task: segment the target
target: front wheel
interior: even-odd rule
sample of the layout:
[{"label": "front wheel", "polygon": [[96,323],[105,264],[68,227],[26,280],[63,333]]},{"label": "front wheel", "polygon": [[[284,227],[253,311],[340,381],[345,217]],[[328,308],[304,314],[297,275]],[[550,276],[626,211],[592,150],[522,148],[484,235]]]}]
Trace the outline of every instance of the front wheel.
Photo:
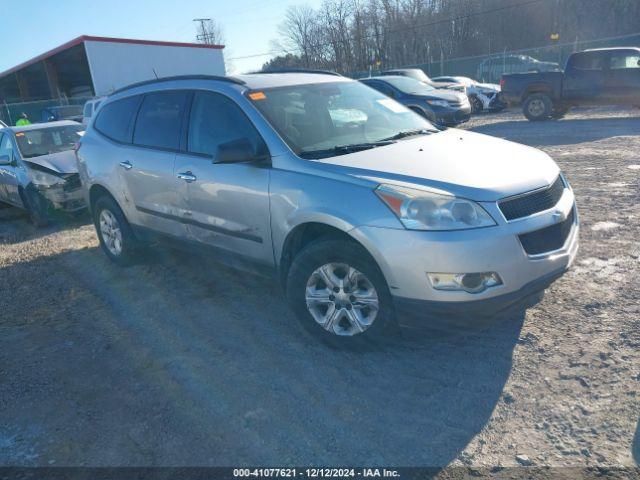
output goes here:
[{"label": "front wheel", "polygon": [[470,99],[469,100],[471,105],[471,114],[475,114],[479,113],[483,111],[483,103],[477,96],[473,95],[468,98]]},{"label": "front wheel", "polygon": [[127,266],[133,264],[135,259],[138,248],[138,244],[129,224],[120,208],[112,198],[107,196],[102,196],[95,203],[92,209],[94,223],[101,247],[109,259],[115,263],[122,266]]},{"label": "front wheel", "polygon": [[304,248],[294,259],[287,278],[287,296],[290,304],[304,328],[318,338],[333,346],[353,346],[381,338],[384,334],[395,331],[395,317],[391,296],[383,276],[375,262],[362,247],[351,241],[327,239],[315,242]]},{"label": "front wheel", "polygon": [[541,121],[549,119],[553,112],[553,105],[551,99],[547,94],[541,93],[533,94],[527,97],[523,105],[523,113],[528,120],[533,121]]}]

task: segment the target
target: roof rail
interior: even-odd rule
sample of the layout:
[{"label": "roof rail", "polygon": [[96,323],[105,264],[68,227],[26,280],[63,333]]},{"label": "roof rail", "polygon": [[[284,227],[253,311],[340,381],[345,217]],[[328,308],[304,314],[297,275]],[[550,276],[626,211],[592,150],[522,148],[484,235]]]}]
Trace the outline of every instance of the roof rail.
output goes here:
[{"label": "roof rail", "polygon": [[277,69],[273,70],[256,72],[257,74],[286,73],[298,73],[319,74],[323,74],[337,76],[343,76],[336,72],[326,70],[314,69],[292,68],[285,68],[283,69]]},{"label": "roof rail", "polygon": [[222,81],[241,85],[245,85],[244,81],[235,77],[227,76],[204,75],[201,74],[197,75],[182,75],[157,78],[135,83],[118,89],[112,92],[109,96],[134,88],[146,85],[177,80],[211,80]]}]

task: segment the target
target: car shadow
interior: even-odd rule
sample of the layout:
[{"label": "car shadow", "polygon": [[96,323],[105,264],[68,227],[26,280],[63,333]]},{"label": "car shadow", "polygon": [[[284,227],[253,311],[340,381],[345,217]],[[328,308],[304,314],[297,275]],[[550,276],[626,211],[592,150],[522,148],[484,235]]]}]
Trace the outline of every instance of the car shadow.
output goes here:
[{"label": "car shadow", "polygon": [[556,121],[536,122],[530,122],[526,120],[517,121],[513,120],[493,123],[470,128],[469,130],[510,140],[532,146],[555,146],[594,141],[617,136],[636,135],[640,128],[640,117],[621,117],[610,118],[580,119],[565,119]]},{"label": "car shadow", "polygon": [[38,238],[59,231],[73,229],[91,222],[89,214],[84,212],[75,217],[60,214],[51,220],[50,224],[44,227],[37,227],[32,224],[26,211],[4,204],[0,204],[0,243],[8,244],[17,243],[25,240]]},{"label": "car shadow", "polygon": [[[435,337],[425,334],[410,340],[394,339],[366,351],[332,350],[310,337],[291,315],[277,282],[227,268],[183,252],[161,251],[152,262],[124,269],[111,265],[96,246],[7,265],[0,270],[0,291],[10,291],[3,304],[1,363],[5,377],[2,422],[10,432],[24,432],[28,426],[39,432],[32,441],[36,461],[53,458],[57,464],[117,465],[371,465],[444,467],[459,456],[472,439],[484,428],[499,402],[514,402],[512,397],[503,398],[503,388],[511,370],[513,350],[519,339],[523,318],[514,318],[480,332]],[[29,289],[7,289],[17,283],[29,285]]]}]

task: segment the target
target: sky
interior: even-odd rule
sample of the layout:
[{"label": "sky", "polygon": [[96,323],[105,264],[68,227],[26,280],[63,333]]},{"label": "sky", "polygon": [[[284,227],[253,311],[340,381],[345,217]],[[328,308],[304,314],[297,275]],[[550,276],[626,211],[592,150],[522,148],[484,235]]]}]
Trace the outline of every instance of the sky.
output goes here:
[{"label": "sky", "polygon": [[[282,21],[288,6],[306,4],[316,7],[322,0],[92,0],[0,0],[0,9],[3,19],[3,40],[0,44],[0,72],[4,71],[81,35],[89,35],[154,40],[194,42],[196,33],[194,18],[213,18],[222,25],[226,42],[226,57],[233,58],[268,52],[272,49],[271,41],[278,39],[278,26]],[[227,73],[243,73],[260,68],[270,56],[263,56],[254,58],[231,60]]]}]

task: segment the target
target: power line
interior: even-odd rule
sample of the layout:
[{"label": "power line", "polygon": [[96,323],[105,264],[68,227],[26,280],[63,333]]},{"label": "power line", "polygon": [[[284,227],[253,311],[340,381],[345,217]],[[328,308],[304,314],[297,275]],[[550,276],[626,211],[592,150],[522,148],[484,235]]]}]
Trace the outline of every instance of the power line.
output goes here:
[{"label": "power line", "polygon": [[[442,23],[462,20],[482,15],[499,12],[505,10],[527,6],[543,2],[548,0],[529,0],[524,2],[473,13],[437,20],[430,22],[416,25],[399,29],[385,31],[385,34],[397,33],[435,25]],[[229,60],[238,60],[254,58],[272,55],[280,53],[291,53],[290,50],[284,49],[278,49],[267,52],[230,58]],[[364,40],[377,37],[377,34],[370,34],[353,40]],[[316,45],[318,47],[331,46],[330,41]]]}]

